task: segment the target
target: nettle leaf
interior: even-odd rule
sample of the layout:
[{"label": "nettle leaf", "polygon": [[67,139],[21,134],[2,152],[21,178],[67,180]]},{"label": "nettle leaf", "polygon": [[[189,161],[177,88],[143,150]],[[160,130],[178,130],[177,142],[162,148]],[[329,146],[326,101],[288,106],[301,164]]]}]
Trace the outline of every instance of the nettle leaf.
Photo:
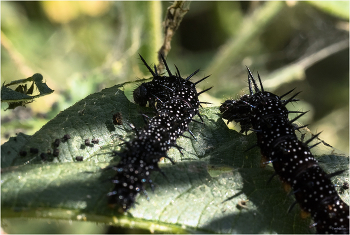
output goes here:
[{"label": "nettle leaf", "polygon": [[[2,86],[1,91],[1,102],[7,102],[10,106],[6,109],[13,109],[19,106],[24,106],[29,103],[33,102],[34,99],[53,93],[55,91],[48,87],[46,83],[43,82],[43,75],[37,73],[32,76],[28,78],[24,79],[16,80]],[[39,94],[35,95],[32,95],[34,90],[34,84],[38,90]],[[8,87],[13,85],[19,85],[13,90]],[[26,82],[32,82],[28,89]]]},{"label": "nettle leaf", "polygon": [[[140,113],[151,116],[154,112],[148,108],[142,108],[129,101],[122,90],[127,84],[120,84],[89,96],[59,114],[32,136],[20,134],[2,145],[2,183],[1,192],[2,218],[43,218],[55,220],[79,220],[103,223],[111,225],[144,229],[157,233],[195,233],[199,232],[212,233],[314,233],[313,229],[309,227],[311,223],[310,218],[305,219],[301,218],[301,210],[297,205],[290,213],[286,213],[295,199],[284,191],[283,185],[277,177],[267,183],[273,172],[272,166],[261,167],[261,158],[259,149],[246,150],[256,142],[255,134],[244,135],[229,129],[219,115],[218,107],[199,109],[206,125],[194,123],[190,127],[197,140],[181,137],[177,143],[186,150],[183,157],[176,149],[172,149],[167,153],[177,162],[174,166],[167,160],[162,160],[160,166],[168,178],[157,172],[151,173],[156,187],[154,192],[148,187],[149,202],[143,194],[137,196],[137,205],[127,213],[121,213],[116,209],[108,206],[107,193],[112,190],[113,184],[109,181],[116,173],[107,167],[116,164],[118,157],[112,157],[112,151],[118,151],[123,147],[117,145],[134,137],[130,123],[141,129],[145,125]],[[348,157],[333,152],[321,150],[322,167],[328,172],[348,168]],[[49,156],[44,162],[39,155],[54,150],[53,141],[60,139],[67,133],[72,138],[59,144],[59,157]],[[113,113],[121,113],[123,125],[113,125]],[[88,138],[99,138],[99,144],[86,146],[83,141]],[[334,180],[338,183],[345,182],[348,171]],[[349,193],[345,191],[341,196],[348,203]],[[84,156],[84,162],[76,162],[75,156]],[[40,151],[36,154],[29,153],[29,148],[36,148]],[[27,151],[27,156],[20,156],[19,151]]]}]

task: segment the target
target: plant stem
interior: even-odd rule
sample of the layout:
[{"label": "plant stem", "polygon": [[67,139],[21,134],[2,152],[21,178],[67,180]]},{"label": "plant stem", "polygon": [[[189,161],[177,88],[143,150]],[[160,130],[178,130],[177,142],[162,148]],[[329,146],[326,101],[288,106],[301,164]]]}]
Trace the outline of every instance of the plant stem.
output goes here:
[{"label": "plant stem", "polygon": [[263,6],[256,10],[242,23],[237,35],[240,35],[236,38],[232,38],[224,45],[221,48],[207,68],[208,74],[212,74],[218,77],[223,72],[224,68],[227,68],[230,64],[239,59],[242,59],[242,51],[252,39],[263,32],[271,21],[280,11],[285,4],[279,1],[273,1],[269,2],[265,2]]}]

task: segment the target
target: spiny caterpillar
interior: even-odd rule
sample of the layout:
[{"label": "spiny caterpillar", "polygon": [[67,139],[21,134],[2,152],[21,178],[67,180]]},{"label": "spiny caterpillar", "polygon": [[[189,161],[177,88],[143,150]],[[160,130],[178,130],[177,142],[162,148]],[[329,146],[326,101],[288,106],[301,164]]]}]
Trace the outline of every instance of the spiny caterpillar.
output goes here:
[{"label": "spiny caterpillar", "polygon": [[133,93],[135,103],[144,106],[149,102],[149,106],[155,110],[156,115],[148,120],[147,126],[142,130],[136,130],[136,135],[135,139],[129,142],[125,142],[125,149],[121,152],[115,154],[121,158],[119,163],[112,167],[117,173],[113,180],[114,188],[112,192],[108,193],[110,205],[119,205],[125,212],[134,205],[136,196],[142,191],[146,196],[145,185],[147,182],[153,190],[154,186],[150,177],[151,171],[158,171],[164,174],[158,166],[158,161],[163,157],[168,159],[174,164],[173,160],[167,156],[167,151],[172,147],[176,147],[182,155],[182,148],[176,144],[177,138],[187,131],[193,135],[188,126],[197,114],[203,122],[198,109],[200,104],[205,102],[199,102],[198,96],[209,89],[197,93],[196,85],[208,77],[208,76],[194,83],[189,80],[200,70],[197,70],[185,79],[181,77],[180,73],[175,65],[177,72],[174,76],[169,69],[167,64],[163,56],[161,56],[168,74],[168,76],[163,76],[158,74],[156,66],[154,66],[154,72],[140,55],[141,59],[154,78],[151,82],[141,84]]},{"label": "spiny caterpillar", "polygon": [[[310,213],[314,221],[313,225],[316,229],[317,233],[334,233],[349,234],[349,207],[338,195],[330,178],[345,171],[339,171],[329,174],[323,171],[310,151],[314,147],[319,143],[309,146],[308,145],[313,139],[317,138],[320,133],[316,134],[310,139],[304,142],[298,140],[295,131],[303,127],[297,127],[292,123],[307,112],[288,111],[285,105],[296,100],[297,93],[285,101],[281,99],[291,93],[294,89],[281,96],[278,96],[272,93],[264,91],[261,80],[259,75],[260,90],[250,70],[247,67],[248,71],[249,95],[243,95],[240,99],[234,100],[227,100],[219,107],[223,118],[228,120],[228,122],[234,121],[240,123],[241,127],[241,132],[254,131],[257,136],[257,145],[261,150],[261,154],[267,159],[267,163],[272,163],[276,174],[281,178],[281,180],[291,186],[297,202],[304,211]],[[302,113],[291,120],[288,119],[288,113]]]}]

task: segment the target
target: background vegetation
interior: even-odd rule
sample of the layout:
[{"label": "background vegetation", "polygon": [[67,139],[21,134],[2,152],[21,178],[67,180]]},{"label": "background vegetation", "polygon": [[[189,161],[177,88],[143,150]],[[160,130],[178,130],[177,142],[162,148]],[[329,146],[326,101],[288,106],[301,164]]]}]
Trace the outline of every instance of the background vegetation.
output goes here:
[{"label": "background vegetation", "polygon": [[[349,21],[348,2],[288,2],[192,2],[190,7],[172,41],[172,48],[168,56],[168,64],[176,64],[183,72],[188,74],[198,68],[202,69],[199,76],[212,75],[202,89],[214,85],[208,96],[201,98],[219,107],[221,101],[247,92],[245,65],[255,72],[259,71],[266,89],[281,94],[295,87],[302,92],[299,97],[301,101],[294,106],[296,110],[311,110],[300,122],[304,124],[311,123],[309,127],[312,132],[323,131],[321,138],[347,154],[349,150],[349,51],[348,47]],[[162,44],[162,33],[161,24],[169,3],[143,2],[1,2],[1,41],[2,45],[1,58],[1,68],[2,83],[29,77],[36,73],[41,73],[49,87],[55,91],[52,95],[43,97],[28,105],[4,112],[8,105],[2,104],[1,126],[2,144],[19,132],[31,135],[59,113],[90,94],[123,82],[150,77],[138,58],[138,53],[142,54],[149,62],[157,63],[156,53]],[[59,226],[46,224],[34,233],[62,232],[99,233],[107,231],[105,227],[92,224],[80,226]],[[19,233],[19,225],[13,222],[4,227],[5,231]],[[28,225],[21,223],[28,233]]]}]

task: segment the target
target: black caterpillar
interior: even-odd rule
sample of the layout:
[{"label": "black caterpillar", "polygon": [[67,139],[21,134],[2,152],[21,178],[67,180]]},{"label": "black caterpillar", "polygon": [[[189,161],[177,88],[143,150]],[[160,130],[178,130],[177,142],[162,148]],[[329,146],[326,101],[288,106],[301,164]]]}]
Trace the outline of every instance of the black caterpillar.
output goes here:
[{"label": "black caterpillar", "polygon": [[150,107],[154,108],[156,114],[153,118],[149,119],[146,127],[142,130],[136,130],[136,138],[129,142],[125,142],[125,150],[116,154],[121,157],[120,161],[117,165],[112,167],[117,173],[113,180],[115,186],[113,191],[108,193],[110,205],[119,205],[125,212],[134,205],[136,196],[142,191],[146,196],[145,183],[149,184],[153,190],[154,186],[150,177],[151,171],[159,171],[163,174],[158,165],[158,161],[163,157],[168,159],[174,164],[173,160],[167,156],[167,151],[172,147],[176,147],[182,154],[181,147],[176,144],[177,138],[187,131],[193,135],[188,127],[194,116],[198,115],[202,120],[198,109],[200,105],[198,98],[200,94],[210,89],[197,93],[196,89],[196,85],[208,77],[208,76],[194,83],[188,80],[200,70],[197,70],[185,79],[182,78],[178,69],[175,75],[172,74],[163,56],[161,56],[169,76],[162,76],[158,74],[156,67],[152,70],[140,54],[141,59],[153,76],[153,81],[141,84],[133,93],[135,102],[144,107],[148,102]]},{"label": "black caterpillar", "polygon": [[[307,146],[313,139],[317,138],[320,133],[315,135],[304,143],[297,138],[295,131],[303,127],[297,127],[292,123],[307,112],[288,111],[285,105],[296,100],[295,98],[299,93],[286,100],[281,99],[291,93],[294,89],[281,96],[278,96],[272,93],[264,91],[259,74],[258,77],[260,85],[260,90],[250,70],[247,67],[248,71],[249,95],[243,95],[239,100],[227,100],[219,107],[223,118],[228,120],[228,122],[234,121],[240,123],[242,133],[251,130],[255,132],[257,136],[257,146],[260,147],[262,155],[266,158],[268,163],[272,163],[275,171],[275,175],[279,175],[282,181],[291,186],[297,202],[304,211],[310,213],[314,221],[313,225],[316,229],[317,233],[336,233],[349,234],[349,206],[340,199],[330,178],[343,172],[341,171],[330,174],[326,174],[320,167],[310,151],[310,149],[318,144]],[[302,113],[295,118],[289,121],[288,113]]]}]

